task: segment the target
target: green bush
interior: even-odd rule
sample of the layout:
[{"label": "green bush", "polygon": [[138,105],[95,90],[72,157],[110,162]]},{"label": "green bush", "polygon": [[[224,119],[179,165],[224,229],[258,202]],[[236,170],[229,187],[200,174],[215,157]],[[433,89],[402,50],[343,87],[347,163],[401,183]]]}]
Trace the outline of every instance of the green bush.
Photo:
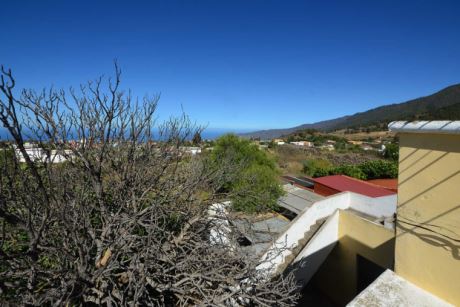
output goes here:
[{"label": "green bush", "polygon": [[261,212],[277,208],[277,199],[284,194],[283,190],[279,183],[278,179],[279,173],[274,160],[248,140],[240,138],[232,134],[228,134],[217,139],[213,150],[211,154],[211,160],[217,169],[223,170],[226,176],[226,180],[222,187],[221,192],[228,194],[234,209],[247,212]]},{"label": "green bush", "polygon": [[238,211],[251,212],[262,212],[271,209],[278,209],[277,201],[279,197],[283,195],[283,191],[276,177],[277,175],[273,176],[273,172],[270,168],[253,165],[242,172],[239,179],[234,184],[232,188],[232,204],[234,209]]},{"label": "green bush", "polygon": [[330,172],[330,174],[335,174],[333,175],[339,174],[348,176],[363,180],[367,179],[367,175],[363,172],[359,165],[344,165],[337,167],[333,168]]},{"label": "green bush", "polygon": [[13,165],[14,153],[13,149],[7,148],[1,148],[0,151],[0,168],[3,172],[3,167],[5,167],[7,165]]},{"label": "green bush", "polygon": [[391,160],[396,161],[398,161],[399,157],[399,148],[398,144],[392,143],[385,145],[385,149],[383,153],[384,157]]},{"label": "green bush", "polygon": [[316,178],[319,177],[327,176],[331,174],[331,168],[317,168],[312,176]]},{"label": "green bush", "polygon": [[392,161],[378,160],[373,160],[362,163],[359,167],[365,175],[366,173],[367,179],[392,178],[398,178],[398,166],[397,162]]},{"label": "green bush", "polygon": [[308,160],[304,161],[303,166],[303,172],[308,175],[312,177],[319,177],[326,176],[330,174],[330,171],[333,166],[329,161],[322,159],[310,159],[312,160]]},{"label": "green bush", "polygon": [[304,162],[303,172],[312,177],[321,177],[331,175],[344,175],[363,180],[369,179],[392,178],[397,178],[398,174],[398,162],[382,160],[375,160],[369,161],[356,165],[343,165],[334,167],[329,161],[321,159],[312,159]]}]

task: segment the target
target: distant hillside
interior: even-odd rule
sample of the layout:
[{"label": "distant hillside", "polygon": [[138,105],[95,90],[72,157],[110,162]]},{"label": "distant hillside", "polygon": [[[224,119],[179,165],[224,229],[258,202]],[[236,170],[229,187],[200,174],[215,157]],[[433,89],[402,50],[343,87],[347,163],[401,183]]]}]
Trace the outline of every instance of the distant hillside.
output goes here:
[{"label": "distant hillside", "polygon": [[460,84],[456,84],[448,87],[440,91],[429,96],[419,98],[402,103],[386,105],[363,112],[357,113],[353,115],[345,116],[334,119],[308,124],[301,125],[296,127],[284,129],[275,129],[265,130],[242,134],[245,137],[259,137],[262,139],[268,139],[290,134],[298,130],[307,129],[316,129],[322,131],[332,131],[342,129],[353,129],[374,126],[382,127],[395,120],[460,120]]}]

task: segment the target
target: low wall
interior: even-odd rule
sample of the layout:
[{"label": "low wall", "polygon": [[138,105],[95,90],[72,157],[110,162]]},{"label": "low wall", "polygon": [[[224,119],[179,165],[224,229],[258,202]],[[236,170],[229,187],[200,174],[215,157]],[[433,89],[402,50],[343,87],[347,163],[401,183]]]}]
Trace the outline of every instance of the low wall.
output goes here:
[{"label": "low wall", "polygon": [[397,199],[397,194],[373,198],[369,197],[359,194],[349,192],[351,195],[350,204],[350,208],[355,210],[377,218],[386,217],[392,217],[396,213]]},{"label": "low wall", "polygon": [[318,232],[313,236],[302,251],[298,255],[290,266],[290,269],[294,270],[294,274],[298,285],[301,288],[305,286],[321,265],[328,256],[336,244],[339,238],[339,210],[336,210],[334,214],[329,217]]},{"label": "low wall", "polygon": [[346,209],[349,207],[350,199],[350,192],[344,192],[316,202],[309,208],[300,213],[291,223],[290,227],[282,234],[279,237],[269,249],[262,257],[261,264],[256,268],[267,273],[267,274],[271,274],[275,273],[280,265],[284,263],[285,259],[291,254],[291,250],[304,236],[311,226],[315,224],[317,220],[330,216],[338,209]]}]

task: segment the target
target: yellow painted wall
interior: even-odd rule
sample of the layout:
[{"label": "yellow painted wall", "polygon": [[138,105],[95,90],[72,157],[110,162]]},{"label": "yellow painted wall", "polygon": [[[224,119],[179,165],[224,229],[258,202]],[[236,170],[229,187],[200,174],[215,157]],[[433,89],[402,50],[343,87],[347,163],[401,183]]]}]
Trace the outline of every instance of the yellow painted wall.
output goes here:
[{"label": "yellow painted wall", "polygon": [[371,222],[348,211],[340,211],[339,222],[339,242],[314,276],[313,282],[330,300],[339,305],[344,305],[353,299],[357,293],[357,256],[358,254],[379,265],[385,268],[393,269],[394,257],[394,230],[389,230],[378,224]]},{"label": "yellow painted wall", "polygon": [[398,192],[397,227],[395,253],[395,272],[413,283],[447,301],[456,305],[460,305],[460,135],[425,134],[401,133],[400,139],[399,183]]}]

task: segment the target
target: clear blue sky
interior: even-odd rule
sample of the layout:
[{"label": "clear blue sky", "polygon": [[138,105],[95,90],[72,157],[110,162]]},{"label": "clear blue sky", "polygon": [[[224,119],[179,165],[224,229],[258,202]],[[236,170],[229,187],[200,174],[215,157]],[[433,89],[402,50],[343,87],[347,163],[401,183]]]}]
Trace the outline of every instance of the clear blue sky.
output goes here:
[{"label": "clear blue sky", "polygon": [[0,62],[14,70],[19,87],[70,86],[112,71],[112,59],[117,58],[123,70],[123,86],[131,89],[138,95],[161,92],[160,118],[179,113],[182,105],[191,118],[212,128],[256,129],[289,127],[358,112],[384,104],[399,102],[425,95],[460,81],[460,1],[302,1],[124,1],[4,1],[0,9]]}]

